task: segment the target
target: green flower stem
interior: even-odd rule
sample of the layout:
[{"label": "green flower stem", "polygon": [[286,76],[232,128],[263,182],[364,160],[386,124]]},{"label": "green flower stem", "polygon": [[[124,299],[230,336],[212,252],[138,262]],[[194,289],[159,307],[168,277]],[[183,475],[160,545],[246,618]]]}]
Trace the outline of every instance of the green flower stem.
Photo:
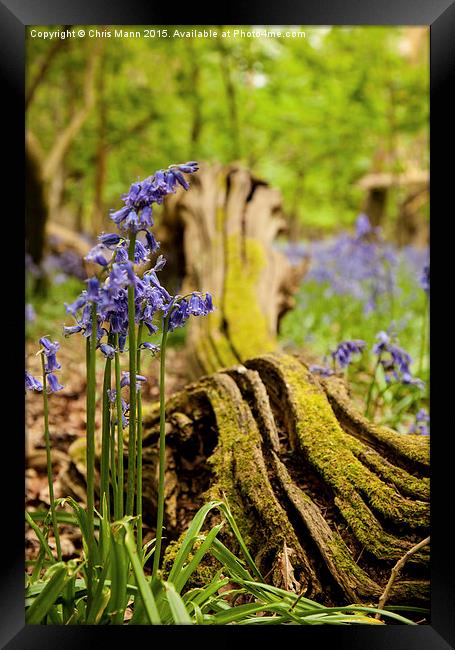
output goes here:
[{"label": "green flower stem", "polygon": [[378,359],[374,368],[372,379],[369,388],[366,403],[365,413],[365,417],[368,417],[371,400],[374,386],[376,382],[376,376],[378,368],[380,363],[381,355],[379,355]]},{"label": "green flower stem", "polygon": [[381,390],[377,392],[374,402],[372,411],[374,416],[376,412],[379,403],[379,399],[385,394],[385,392],[391,388],[391,384],[389,384],[386,386]]},{"label": "green flower stem", "polygon": [[95,418],[96,396],[96,356],[97,334],[97,326],[96,303],[93,303],[91,307],[91,324],[92,328],[91,335],[86,342],[87,384],[87,394],[86,399],[87,407],[86,452],[87,494],[88,547],[87,585],[88,597],[87,609],[90,609],[92,600],[93,578],[93,572],[95,561],[94,504],[94,476],[95,454]]},{"label": "green flower stem", "polygon": [[[103,516],[107,516],[110,511],[109,476],[110,431],[110,405],[108,392],[111,388],[111,358],[106,358],[104,373],[102,403],[102,439],[101,462],[101,483],[100,498],[101,508],[103,508],[104,498],[105,496],[107,512],[102,511]],[[111,336],[109,336],[109,343],[112,344]]]},{"label": "green flower stem", "polygon": [[113,498],[113,505],[114,517],[118,510],[118,496],[116,464],[115,434],[116,429],[115,419],[111,417],[110,426],[110,472],[112,488]]},{"label": "green flower stem", "polygon": [[59,535],[58,526],[55,508],[52,469],[52,464],[50,438],[49,427],[48,404],[47,387],[47,383],[45,367],[45,361],[44,354],[41,354],[43,379],[43,388],[42,392],[43,396],[44,424],[44,433],[46,450],[47,466],[48,484],[49,488],[50,506],[58,559],[60,562],[62,559],[61,545]]},{"label": "green flower stem", "polygon": [[118,333],[115,336],[115,372],[116,394],[117,418],[117,505],[117,509],[115,513],[115,519],[121,519],[123,516],[123,503],[124,481],[123,450],[123,435],[122,412],[121,389],[121,374],[120,365],[119,342]]},{"label": "green flower stem", "polygon": [[[137,445],[136,456],[137,460],[136,485],[137,503],[136,505],[138,518],[137,529],[137,547],[140,557],[142,553],[142,410],[141,391],[139,390],[137,397]],[[141,351],[140,346],[142,341],[143,327],[143,322],[141,321],[138,328],[137,345],[137,354],[136,363],[137,373],[141,374]]]},{"label": "green flower stem", "polygon": [[169,320],[173,307],[172,303],[167,315],[163,321],[163,326],[160,356],[160,424],[159,447],[159,480],[158,489],[157,512],[156,540],[153,565],[152,576],[156,577],[160,562],[163,523],[164,517],[164,490],[165,468],[165,362]]},{"label": "green flower stem", "polygon": [[[130,392],[129,425],[128,454],[128,468],[127,491],[126,514],[130,515],[134,515],[134,498],[136,461],[135,457],[136,415],[137,404],[136,383],[136,356],[137,352],[136,347],[135,322],[135,288],[131,283],[128,287],[128,330],[129,352]],[[134,265],[134,257],[136,238],[136,233],[131,233],[128,254],[129,259]]]}]

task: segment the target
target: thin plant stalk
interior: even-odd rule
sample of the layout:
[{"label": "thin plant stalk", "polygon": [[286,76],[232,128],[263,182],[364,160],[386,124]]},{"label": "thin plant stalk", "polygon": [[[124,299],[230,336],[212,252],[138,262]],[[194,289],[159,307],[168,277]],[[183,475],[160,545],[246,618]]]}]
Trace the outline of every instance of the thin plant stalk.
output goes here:
[{"label": "thin plant stalk", "polygon": [[123,502],[124,480],[123,449],[123,427],[121,391],[121,374],[120,365],[119,342],[118,334],[115,335],[115,372],[116,394],[117,420],[117,506],[117,510],[115,513],[115,518],[119,519],[123,517]]},{"label": "thin plant stalk", "polygon": [[46,373],[45,368],[45,361],[44,354],[42,354],[43,390],[42,389],[43,399],[44,423],[44,433],[46,450],[47,468],[48,482],[49,490],[50,506],[58,559],[60,562],[62,559],[62,553],[55,508],[52,469],[52,464],[50,438],[49,427],[48,402]]},{"label": "thin plant stalk", "polygon": [[[111,390],[111,358],[106,358],[103,383],[102,410],[102,439],[101,462],[100,479],[101,483],[100,496],[101,509],[106,502],[106,508],[107,512],[102,511],[103,517],[109,513],[110,509],[109,478],[109,465],[110,443],[110,406],[108,390]],[[104,496],[106,500],[104,503]]]},{"label": "thin plant stalk", "polygon": [[94,506],[94,475],[95,453],[95,418],[96,396],[96,361],[97,327],[96,304],[94,301],[91,308],[91,336],[87,338],[86,346],[87,380],[87,394],[86,398],[87,408],[86,451],[87,495],[88,551],[87,583],[88,599],[88,609],[90,609],[92,600],[93,572],[95,559]]},{"label": "thin plant stalk", "polygon": [[160,562],[162,538],[162,532],[164,516],[164,490],[165,468],[165,371],[166,349],[169,319],[173,307],[172,303],[167,315],[163,320],[163,326],[160,353],[160,421],[159,448],[159,478],[158,487],[157,510],[156,540],[152,573],[153,577],[156,577]]},{"label": "thin plant stalk", "polygon": [[392,385],[390,383],[381,390],[377,392],[374,402],[372,411],[374,415],[375,414],[378,406],[380,398],[390,389]]},{"label": "thin plant stalk", "polygon": [[372,380],[370,384],[367,396],[365,412],[365,416],[368,417],[369,413],[369,410],[374,386],[376,382],[376,376],[377,372],[380,362],[381,359],[380,354],[375,365],[373,373]]},{"label": "thin plant stalk", "polygon": [[[138,519],[137,522],[137,547],[140,557],[142,553],[142,407],[141,392],[139,389],[137,396],[137,458],[136,487],[137,502],[136,505]],[[137,352],[136,365],[137,373],[141,374],[141,350],[140,346],[142,342],[143,326],[143,322],[141,321],[138,328],[137,343]]]},{"label": "thin plant stalk", "polygon": [[[131,283],[128,287],[128,325],[129,359],[130,391],[129,429],[128,452],[128,467],[127,490],[126,514],[130,515],[134,515],[134,503],[135,471],[136,467],[135,458],[136,414],[136,404],[137,400],[136,387],[136,344],[135,321],[135,287]],[[131,233],[128,254],[129,259],[134,265],[134,258],[136,239],[136,233]]]},{"label": "thin plant stalk", "polygon": [[113,507],[114,517],[118,510],[118,496],[116,463],[117,463],[115,430],[116,431],[115,419],[111,416],[110,425],[110,473],[112,489],[113,499]]}]

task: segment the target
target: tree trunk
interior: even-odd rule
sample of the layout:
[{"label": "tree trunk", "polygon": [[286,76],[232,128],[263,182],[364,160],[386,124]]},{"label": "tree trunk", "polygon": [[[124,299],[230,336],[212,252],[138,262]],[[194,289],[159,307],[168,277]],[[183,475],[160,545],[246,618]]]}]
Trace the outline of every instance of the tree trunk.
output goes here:
[{"label": "tree trunk", "polygon": [[95,168],[94,203],[92,221],[92,233],[95,237],[104,229],[105,211],[104,193],[106,177],[107,155],[107,111],[108,109],[105,88],[105,75],[106,61],[104,56],[101,61],[98,88],[97,140]]},{"label": "tree trunk", "polygon": [[[237,164],[225,168],[218,166],[204,166],[192,179],[190,192],[178,192],[166,201],[160,238],[171,269],[180,277],[184,276],[183,286],[177,289],[184,294],[194,290],[210,291],[213,295],[216,311],[203,319],[194,319],[189,328],[188,341],[190,367],[194,376],[214,371],[276,348],[276,337],[279,320],[284,313],[294,306],[293,295],[306,268],[291,266],[285,257],[272,246],[276,236],[286,225],[281,215],[281,198],[278,192]],[[175,285],[175,278],[165,278]]]},{"label": "tree trunk", "polygon": [[[298,358],[281,354],[267,354],[203,378],[169,399],[166,408],[166,536],[176,539],[183,532],[197,508],[210,498],[226,498],[260,570],[273,584],[305,591],[305,595],[326,603],[377,603],[394,564],[410,548],[429,534],[429,447],[427,437],[400,434],[369,422],[354,407],[340,378],[317,381]],[[156,507],[159,411],[153,406],[145,416],[144,453],[144,516],[153,526]],[[390,603],[421,604],[429,598],[428,549],[423,549],[410,559],[401,578],[393,587]],[[167,549],[168,558],[175,552],[175,542]]]},{"label": "tree trunk", "polygon": [[[26,203],[25,219],[26,235],[26,252],[30,257],[35,267],[39,268],[43,258],[46,222],[48,207],[44,182],[42,177],[39,156],[39,152],[35,150],[33,140],[27,139],[25,151],[25,181]],[[44,293],[46,288],[46,281],[43,275],[36,278],[33,291],[39,294]]]}]

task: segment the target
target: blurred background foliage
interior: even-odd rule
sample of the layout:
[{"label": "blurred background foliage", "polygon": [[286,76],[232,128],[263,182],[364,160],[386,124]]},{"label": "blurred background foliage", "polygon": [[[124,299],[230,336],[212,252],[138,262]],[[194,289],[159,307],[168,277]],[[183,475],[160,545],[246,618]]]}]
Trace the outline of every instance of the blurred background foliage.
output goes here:
[{"label": "blurred background foliage", "polygon": [[[282,191],[290,235],[294,240],[306,235],[317,236],[353,223],[366,200],[366,191],[357,184],[366,174],[389,172],[396,175],[428,168],[428,32],[427,28],[365,27],[304,28],[307,38],[210,38],[132,38],[44,40],[28,37],[27,48],[29,101],[27,119],[29,130],[44,157],[50,154],[81,107],[91,62],[95,61],[93,99],[75,135],[51,175],[51,218],[95,235],[106,222],[109,209],[119,205],[119,197],[134,181],[171,162],[191,159],[227,163],[238,160]],[[389,188],[384,227],[392,233],[408,189],[397,184]],[[427,202],[420,211],[424,220]],[[111,30],[113,26],[94,26]]]},{"label": "blurred background foliage", "polygon": [[[78,249],[58,251],[50,243],[62,233],[45,227],[52,224],[93,242],[99,231],[112,229],[108,210],[121,207],[120,198],[133,182],[175,162],[190,160],[227,164],[238,161],[282,192],[285,229],[276,244],[294,265],[309,259],[309,270],[297,292],[295,308],[281,320],[279,338],[284,349],[303,350],[318,362],[344,339],[363,339],[368,349],[349,376],[360,399],[365,399],[375,361],[372,350],[380,331],[387,331],[413,358],[412,372],[426,382],[425,390],[397,385],[390,390],[378,384],[378,407],[386,423],[408,432],[414,412],[428,404],[428,294],[421,277],[428,260],[428,208],[429,31],[424,27],[301,27],[307,38],[99,38],[44,40],[28,36],[26,101],[27,219],[28,284],[27,291],[27,337],[36,338],[44,332],[58,338],[65,315],[62,303],[73,301],[87,273]],[[355,237],[359,214],[365,212],[377,237]],[[95,29],[115,31],[113,26],[91,26]],[[145,30],[144,26],[127,26],[127,30]],[[184,342],[184,330],[174,343]],[[48,278],[44,292],[39,280]],[[44,26],[48,30],[72,26]]]}]

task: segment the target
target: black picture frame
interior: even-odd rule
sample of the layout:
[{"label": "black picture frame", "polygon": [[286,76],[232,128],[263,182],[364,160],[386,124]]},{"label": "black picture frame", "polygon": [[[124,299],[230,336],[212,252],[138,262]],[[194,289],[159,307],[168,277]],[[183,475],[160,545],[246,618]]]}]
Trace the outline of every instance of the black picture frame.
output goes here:
[{"label": "black picture frame", "polygon": [[[0,643],[7,650],[47,648],[90,648],[108,639],[120,642],[166,643],[172,649],[184,644],[214,642],[218,648],[231,647],[232,643],[253,642],[290,643],[296,639],[305,644],[336,644],[337,648],[439,650],[455,647],[455,587],[450,526],[452,516],[450,482],[454,467],[453,457],[448,451],[455,424],[452,407],[453,397],[448,367],[451,361],[451,334],[445,314],[450,305],[450,269],[452,240],[447,235],[449,223],[453,220],[453,179],[454,131],[452,121],[453,108],[449,102],[450,72],[455,66],[455,2],[448,0],[336,0],[324,3],[319,0],[308,0],[298,5],[291,0],[270,3],[230,2],[220,7],[188,4],[184,7],[133,0],[121,3],[110,0],[75,1],[71,0],[0,0],[0,63],[3,81],[4,134],[2,151],[7,170],[3,185],[3,253],[11,253],[11,259],[3,265],[3,372],[6,379],[2,413],[10,419],[3,421],[2,451],[0,466],[3,476],[4,496],[2,500],[1,534],[6,543],[2,556]],[[193,25],[232,24],[377,25],[422,25],[430,27],[430,133],[432,298],[431,313],[431,402],[432,424],[431,455],[431,619],[429,625],[343,626],[274,626],[263,629],[234,626],[198,628],[96,627],[26,626],[24,621],[23,482],[25,459],[23,433],[23,404],[13,407],[11,395],[22,395],[22,366],[18,359],[24,343],[23,298],[24,277],[20,269],[19,224],[24,207],[24,153],[22,147],[24,127],[25,28],[31,24],[189,24]],[[440,301],[438,295],[441,285],[445,290]]]}]

